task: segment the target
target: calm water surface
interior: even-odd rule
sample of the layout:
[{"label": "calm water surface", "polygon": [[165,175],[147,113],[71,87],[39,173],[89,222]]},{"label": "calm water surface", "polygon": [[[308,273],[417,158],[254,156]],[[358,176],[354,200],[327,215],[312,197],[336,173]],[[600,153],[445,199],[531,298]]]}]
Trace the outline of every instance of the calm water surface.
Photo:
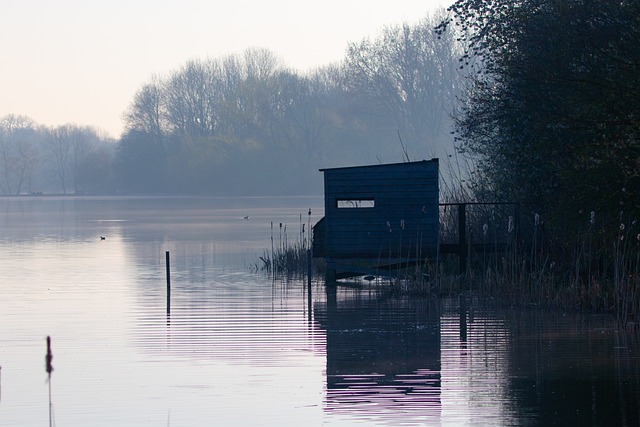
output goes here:
[{"label": "calm water surface", "polygon": [[[525,310],[503,310],[488,307],[471,298],[449,300],[394,298],[375,293],[369,286],[329,288],[314,278],[310,300],[305,280],[276,280],[256,269],[261,255],[286,238],[290,243],[301,238],[301,224],[315,223],[322,215],[322,198],[1,198],[0,213],[0,426],[41,426],[49,424],[49,385],[54,425],[63,426],[333,425],[477,425],[639,425],[640,377],[637,336],[618,330],[608,317]],[[171,312],[166,311],[165,251],[171,254]],[[54,371],[49,384],[45,370],[46,336],[51,335]]]}]

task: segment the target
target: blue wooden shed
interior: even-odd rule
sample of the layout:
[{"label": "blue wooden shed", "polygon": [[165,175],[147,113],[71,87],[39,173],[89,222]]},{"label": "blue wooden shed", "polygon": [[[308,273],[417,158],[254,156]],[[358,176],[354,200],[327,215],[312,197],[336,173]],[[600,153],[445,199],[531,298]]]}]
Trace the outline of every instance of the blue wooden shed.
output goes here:
[{"label": "blue wooden shed", "polygon": [[325,216],[314,226],[313,257],[325,258],[328,270],[327,279],[333,279],[391,271],[435,256],[438,248],[439,216],[438,159],[424,161],[324,169],[319,170],[324,174],[324,198]]}]

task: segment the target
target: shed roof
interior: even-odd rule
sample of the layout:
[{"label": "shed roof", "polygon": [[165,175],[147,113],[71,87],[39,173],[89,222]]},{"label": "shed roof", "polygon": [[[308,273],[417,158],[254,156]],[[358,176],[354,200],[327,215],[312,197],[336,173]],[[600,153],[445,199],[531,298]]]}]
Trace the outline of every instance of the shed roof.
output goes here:
[{"label": "shed roof", "polygon": [[403,165],[420,163],[427,162],[436,162],[440,159],[436,158],[432,158],[431,160],[425,160],[410,162],[393,163],[383,164],[366,165],[356,166],[337,167],[331,168],[322,168],[318,170],[321,172],[330,171],[351,169],[380,168],[384,168]]}]

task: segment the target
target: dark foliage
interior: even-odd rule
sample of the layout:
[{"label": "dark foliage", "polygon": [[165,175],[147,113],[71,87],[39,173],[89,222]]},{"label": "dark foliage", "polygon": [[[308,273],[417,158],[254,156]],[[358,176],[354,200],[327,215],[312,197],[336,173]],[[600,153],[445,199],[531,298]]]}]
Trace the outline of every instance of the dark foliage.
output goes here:
[{"label": "dark foliage", "polygon": [[450,7],[452,18],[438,26],[441,32],[454,24],[465,31],[466,50],[462,66],[474,67],[476,74],[468,92],[463,114],[457,120],[458,137],[465,152],[479,157],[480,189],[491,198],[519,200],[529,212],[545,212],[559,230],[566,228],[568,219],[577,220],[577,212],[594,210],[612,219],[619,216],[621,198],[636,201],[640,190],[640,96],[640,5],[631,1],[535,0],[517,2],[502,0],[486,1],[460,0]]}]

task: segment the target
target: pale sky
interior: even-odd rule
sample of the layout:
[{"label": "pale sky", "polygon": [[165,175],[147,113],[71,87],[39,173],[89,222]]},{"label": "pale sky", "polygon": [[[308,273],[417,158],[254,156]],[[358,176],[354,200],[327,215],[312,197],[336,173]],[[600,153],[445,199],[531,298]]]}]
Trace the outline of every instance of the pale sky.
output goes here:
[{"label": "pale sky", "polygon": [[203,59],[241,53],[248,48],[267,48],[280,57],[286,65],[302,72],[342,60],[348,43],[376,36],[384,26],[416,22],[440,7],[447,7],[455,0],[327,0],[310,2],[301,0],[1,0],[0,8],[0,117],[7,114],[24,115],[47,127],[70,123],[95,127],[118,139],[122,131],[122,117],[137,90],[155,75],[164,76],[180,67],[190,59]]}]

